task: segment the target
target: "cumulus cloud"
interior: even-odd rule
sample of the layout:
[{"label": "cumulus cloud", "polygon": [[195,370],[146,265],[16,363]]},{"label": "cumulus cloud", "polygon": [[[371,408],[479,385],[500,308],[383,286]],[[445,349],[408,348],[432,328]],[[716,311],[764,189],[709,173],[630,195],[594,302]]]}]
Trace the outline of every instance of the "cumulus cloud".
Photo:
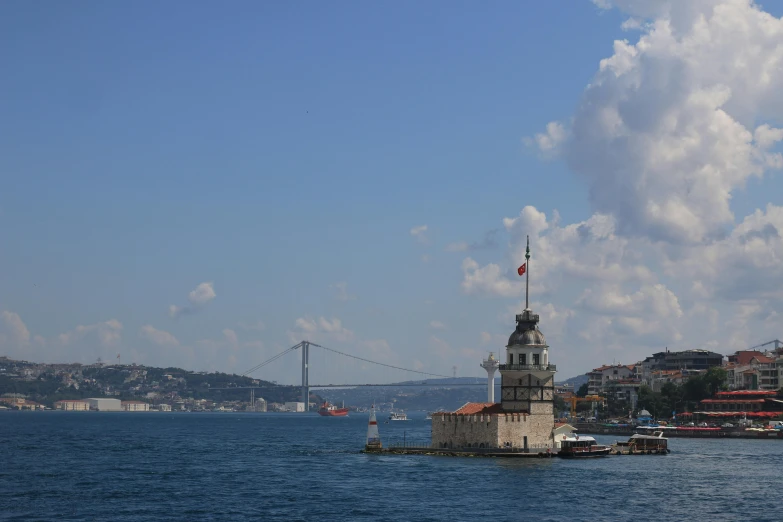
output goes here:
[{"label": "cumulus cloud", "polygon": [[462,288],[465,293],[471,295],[497,296],[504,297],[513,297],[518,295],[524,291],[524,283],[520,281],[516,282],[509,277],[508,271],[504,272],[498,264],[491,263],[481,267],[476,261],[471,258],[466,258],[462,264],[463,275]]},{"label": "cumulus cloud", "polygon": [[205,306],[216,297],[213,282],[203,282],[188,294],[188,300],[190,304],[185,306],[170,305],[169,310],[169,315],[173,318],[191,314],[199,310]]},{"label": "cumulus cloud", "polygon": [[237,323],[241,329],[245,330],[258,331],[262,331],[266,329],[266,322],[260,320],[248,323],[244,322]]},{"label": "cumulus cloud", "polygon": [[150,325],[145,325],[140,330],[139,336],[159,346],[178,346],[180,343],[174,335],[166,331],[156,329]]},{"label": "cumulus cloud", "polygon": [[597,73],[586,90],[570,129],[570,138],[562,145],[570,167],[588,181],[593,208],[616,219],[617,233],[626,236],[640,235],[655,240],[681,244],[705,243],[721,238],[734,219],[730,205],[732,191],[744,186],[747,180],[783,166],[783,158],[772,149],[783,137],[783,132],[769,124],[783,118],[783,100],[778,94],[783,86],[783,23],[747,0],[715,0],[669,1],[608,0],[595,3],[604,8],[616,7],[637,18],[643,33],[637,42],[615,41],[613,55],[601,61]]},{"label": "cumulus cloud", "polygon": [[[550,125],[531,144],[545,150],[558,150],[573,171],[587,180],[594,215],[567,225],[529,205],[518,216],[502,219],[510,245],[505,257],[480,264],[470,257],[463,260],[463,292],[501,298],[518,297],[524,291],[514,269],[523,261],[526,235],[531,235],[531,291],[548,340],[561,335],[563,345],[551,351],[556,360],[560,349],[571,364],[595,365],[614,360],[632,362],[667,346],[677,349],[705,347],[726,353],[780,336],[778,311],[783,302],[783,208],[771,203],[738,220],[731,205],[732,196],[752,178],[764,180],[772,170],[783,168],[781,153],[783,106],[783,20],[776,19],[748,0],[593,0],[601,8],[618,8],[629,16],[622,29],[640,31],[637,42],[615,41],[613,53],[601,62],[568,126],[561,132]],[[504,321],[521,305],[505,312]]]},{"label": "cumulus cloud", "polygon": [[560,122],[552,121],[546,125],[546,130],[542,133],[538,133],[532,138],[527,137],[522,140],[528,147],[536,147],[539,151],[545,155],[553,155],[557,153],[560,147],[567,139],[567,129]]},{"label": "cumulus cloud", "polygon": [[358,296],[350,294],[347,290],[347,282],[342,281],[330,285],[330,289],[331,288],[335,290],[335,298],[340,301],[347,301],[356,300]]},{"label": "cumulus cloud", "polygon": [[494,249],[498,246],[497,236],[500,231],[499,229],[494,229],[487,232],[482,240],[480,241],[469,243],[460,241],[447,245],[446,251],[453,252],[470,252],[472,251]]},{"label": "cumulus cloud", "polygon": [[57,337],[61,344],[66,346],[83,339],[88,336],[96,336],[99,342],[102,347],[112,347],[118,345],[121,339],[121,333],[124,326],[116,319],[111,319],[107,321],[88,325],[79,325],[73,330],[61,334]]},{"label": "cumulus cloud", "polygon": [[3,345],[14,345],[18,347],[24,347],[30,343],[31,335],[27,327],[18,314],[8,311],[3,311],[0,315],[3,325],[2,333],[0,333],[0,340]]},{"label": "cumulus cloud", "polygon": [[424,244],[428,243],[428,239],[426,233],[428,229],[428,225],[422,225],[416,226],[410,229],[410,235],[414,237],[418,242]]},{"label": "cumulus cloud", "polygon": [[341,320],[337,318],[328,319],[321,317],[315,319],[306,317],[296,319],[295,324],[295,331],[290,333],[289,337],[294,341],[301,341],[304,337],[308,340],[315,341],[320,338],[333,339],[339,341],[345,341],[353,338],[354,332],[344,327]]}]

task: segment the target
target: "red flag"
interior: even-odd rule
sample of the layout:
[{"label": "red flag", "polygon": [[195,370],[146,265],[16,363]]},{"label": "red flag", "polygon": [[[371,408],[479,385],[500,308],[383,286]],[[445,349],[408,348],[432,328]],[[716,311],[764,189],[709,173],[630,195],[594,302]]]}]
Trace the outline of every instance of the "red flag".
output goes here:
[{"label": "red flag", "polygon": [[525,274],[526,268],[526,263],[525,263],[519,267],[518,270],[518,275],[521,276]]}]

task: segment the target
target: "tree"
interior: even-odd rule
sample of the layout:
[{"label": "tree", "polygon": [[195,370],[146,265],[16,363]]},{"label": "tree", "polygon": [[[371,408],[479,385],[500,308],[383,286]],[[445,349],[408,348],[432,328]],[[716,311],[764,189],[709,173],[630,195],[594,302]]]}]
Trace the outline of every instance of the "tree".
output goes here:
[{"label": "tree", "polygon": [[576,393],[577,397],[585,397],[588,393],[588,383],[583,383],[579,388]]}]

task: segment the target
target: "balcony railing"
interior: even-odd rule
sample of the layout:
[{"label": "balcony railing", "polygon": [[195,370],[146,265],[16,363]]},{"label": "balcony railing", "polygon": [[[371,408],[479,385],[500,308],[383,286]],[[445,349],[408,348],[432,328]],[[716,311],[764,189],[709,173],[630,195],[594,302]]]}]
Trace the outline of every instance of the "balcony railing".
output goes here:
[{"label": "balcony railing", "polygon": [[530,365],[508,364],[501,364],[498,368],[502,371],[506,370],[515,371],[556,371],[556,365],[552,364],[544,365]]}]

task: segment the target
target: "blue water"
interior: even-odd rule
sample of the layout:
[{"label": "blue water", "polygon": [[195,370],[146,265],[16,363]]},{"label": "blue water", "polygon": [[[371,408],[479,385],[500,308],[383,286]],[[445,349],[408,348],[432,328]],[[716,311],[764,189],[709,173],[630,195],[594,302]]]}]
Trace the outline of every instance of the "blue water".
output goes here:
[{"label": "blue water", "polygon": [[[267,520],[302,521],[332,520],[389,521],[490,520],[580,521],[625,520],[780,520],[777,504],[782,485],[783,440],[670,439],[670,456],[619,456],[579,461],[555,459],[505,459],[367,455],[357,452],[363,445],[368,416],[355,414],[345,418],[327,418],[306,414],[85,413],[70,412],[0,412],[0,520],[225,521]],[[379,424],[384,444],[392,441],[429,442],[430,422],[412,413],[412,421]],[[596,437],[606,443],[614,439]]]}]

